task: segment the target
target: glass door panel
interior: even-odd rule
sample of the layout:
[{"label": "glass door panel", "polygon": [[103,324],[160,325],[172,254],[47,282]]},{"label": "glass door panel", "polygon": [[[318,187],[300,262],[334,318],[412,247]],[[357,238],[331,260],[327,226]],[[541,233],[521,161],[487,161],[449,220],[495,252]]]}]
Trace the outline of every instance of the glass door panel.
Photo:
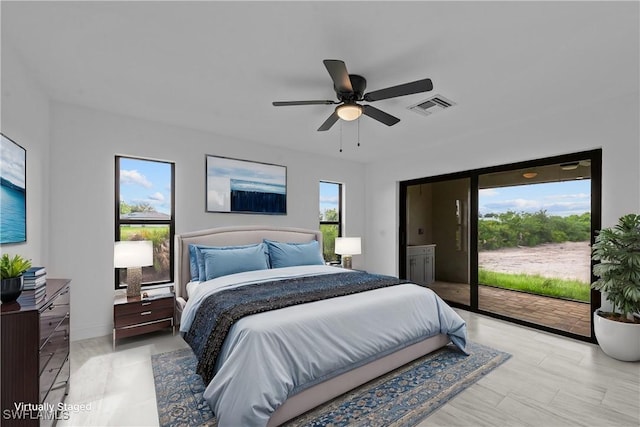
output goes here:
[{"label": "glass door panel", "polygon": [[530,168],[483,174],[478,177],[478,309],[587,337],[591,336],[590,282],[591,276],[590,242],[591,234],[591,160],[587,158],[575,162],[544,165]]}]

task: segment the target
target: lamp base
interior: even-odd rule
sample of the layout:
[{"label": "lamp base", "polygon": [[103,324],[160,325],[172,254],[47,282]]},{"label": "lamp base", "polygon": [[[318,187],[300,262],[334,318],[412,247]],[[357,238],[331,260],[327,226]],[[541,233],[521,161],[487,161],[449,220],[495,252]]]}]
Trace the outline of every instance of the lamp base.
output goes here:
[{"label": "lamp base", "polygon": [[140,267],[128,267],[127,270],[127,297],[139,297],[141,292],[142,268]]},{"label": "lamp base", "polygon": [[348,269],[352,269],[352,257],[347,255],[344,255],[342,258],[342,264],[343,268]]}]

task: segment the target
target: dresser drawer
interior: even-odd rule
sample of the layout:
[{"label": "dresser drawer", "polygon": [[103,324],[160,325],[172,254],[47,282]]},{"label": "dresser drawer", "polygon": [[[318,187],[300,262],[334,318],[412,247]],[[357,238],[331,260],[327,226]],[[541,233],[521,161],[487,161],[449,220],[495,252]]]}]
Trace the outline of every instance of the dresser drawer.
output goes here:
[{"label": "dresser drawer", "polygon": [[40,375],[40,401],[42,402],[46,397],[52,387],[56,382],[63,366],[67,360],[69,355],[68,350],[63,348],[58,348],[49,360],[44,369]]},{"label": "dresser drawer", "polygon": [[69,289],[66,289],[49,304],[48,304],[42,309],[40,317],[40,347],[42,348],[54,331],[69,314],[70,301],[69,300]]},{"label": "dresser drawer", "polygon": [[123,304],[119,304],[114,307],[114,323],[115,329],[168,318],[173,318],[174,314],[174,306],[175,302],[173,297],[170,297],[147,301],[139,301]]},{"label": "dresser drawer", "polygon": [[[68,357],[59,372],[55,382],[47,394],[43,403],[49,408],[55,408],[57,419],[64,419],[70,415],[70,414],[59,411],[59,403],[65,401],[65,396],[68,390],[69,376],[70,371],[69,362]],[[43,417],[40,421],[40,427],[46,427],[53,426],[57,423],[56,417],[49,417],[50,419]]]},{"label": "dresser drawer", "polygon": [[61,323],[55,331],[51,335],[39,352],[40,362],[39,373],[41,374],[50,366],[50,362],[55,354],[59,353],[60,351],[67,352],[69,351],[69,317],[67,316]]}]

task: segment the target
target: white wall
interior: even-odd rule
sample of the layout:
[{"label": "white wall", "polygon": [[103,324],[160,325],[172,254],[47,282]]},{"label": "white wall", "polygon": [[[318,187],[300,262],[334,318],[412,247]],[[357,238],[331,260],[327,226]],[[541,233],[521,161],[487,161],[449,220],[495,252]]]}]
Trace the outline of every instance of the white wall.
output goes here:
[{"label": "white wall", "polygon": [[602,206],[602,226],[607,227],[616,223],[619,216],[628,213],[640,213],[640,169],[637,162],[640,155],[639,100],[637,92],[634,97],[618,98],[605,106],[595,105],[567,112],[543,115],[531,120],[510,124],[453,141],[424,141],[427,148],[406,158],[395,158],[367,165],[366,170],[367,192],[366,202],[367,216],[366,269],[383,274],[398,274],[399,181],[541,158],[599,148],[603,149]]},{"label": "white wall", "polygon": [[[224,136],[165,125],[73,106],[54,103],[52,107],[51,180],[51,272],[57,276],[72,278],[72,340],[109,334],[112,326],[114,212],[114,155],[119,154],[175,161],[176,233],[229,225],[276,225],[318,229],[319,180],[327,180],[345,183],[346,234],[362,236],[365,230],[364,192],[364,168],[362,164],[251,143]],[[286,216],[212,213],[205,213],[205,154],[209,154],[272,163],[287,166],[288,183],[287,194],[288,204]],[[364,255],[353,259],[356,267],[364,265]]]},{"label": "white wall", "polygon": [[19,254],[31,260],[36,265],[48,265],[49,219],[49,186],[48,181],[49,132],[50,110],[48,97],[34,81],[11,46],[3,40],[2,45],[1,85],[2,89],[1,114],[1,132],[26,149],[27,219],[27,242],[3,245],[0,249],[2,253]]}]

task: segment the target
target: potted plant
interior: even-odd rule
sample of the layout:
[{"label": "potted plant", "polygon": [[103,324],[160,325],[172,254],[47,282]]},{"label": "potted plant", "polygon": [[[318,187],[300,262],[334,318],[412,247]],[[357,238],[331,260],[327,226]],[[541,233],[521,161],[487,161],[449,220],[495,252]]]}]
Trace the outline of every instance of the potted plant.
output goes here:
[{"label": "potted plant", "polygon": [[12,257],[5,253],[0,259],[0,267],[1,285],[0,300],[4,303],[14,302],[21,294],[23,287],[23,273],[31,267],[31,261],[24,258],[19,255],[15,255]]},{"label": "potted plant", "polygon": [[599,232],[592,247],[592,260],[601,261],[593,266],[593,273],[598,279],[590,286],[604,293],[613,308],[613,312],[606,312],[598,309],[594,314],[594,331],[599,344],[603,351],[608,355],[619,360],[628,361],[640,361],[640,319],[638,315],[640,311],[640,214],[629,214],[621,217],[615,227],[604,229]]}]

